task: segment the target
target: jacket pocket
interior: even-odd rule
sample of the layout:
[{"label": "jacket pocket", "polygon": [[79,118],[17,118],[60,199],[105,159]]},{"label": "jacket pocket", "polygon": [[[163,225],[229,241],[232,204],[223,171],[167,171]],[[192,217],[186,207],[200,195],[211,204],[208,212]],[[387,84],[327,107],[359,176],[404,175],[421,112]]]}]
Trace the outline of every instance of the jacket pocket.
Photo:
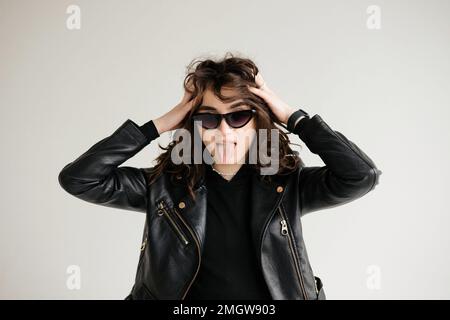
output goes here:
[{"label": "jacket pocket", "polygon": [[165,201],[163,200],[162,200],[158,202],[158,209],[157,214],[165,219],[173,231],[179,239],[183,244],[185,246],[187,246],[190,242],[187,235],[186,234],[183,230],[179,222],[178,222],[181,217],[179,217],[178,212],[174,209],[169,208]]},{"label": "jacket pocket", "polygon": [[326,300],[326,296],[324,291],[323,284],[320,278],[315,276],[314,275],[316,287],[316,292],[317,300]]}]

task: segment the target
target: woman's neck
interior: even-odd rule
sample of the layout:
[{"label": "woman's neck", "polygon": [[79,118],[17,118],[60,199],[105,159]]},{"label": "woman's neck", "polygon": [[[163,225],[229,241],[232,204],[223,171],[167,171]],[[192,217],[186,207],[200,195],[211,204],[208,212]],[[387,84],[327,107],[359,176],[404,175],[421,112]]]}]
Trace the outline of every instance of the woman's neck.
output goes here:
[{"label": "woman's neck", "polygon": [[215,169],[223,178],[227,180],[231,180],[236,173],[238,172],[242,165],[241,163],[237,163],[235,164],[213,164],[213,169]]}]

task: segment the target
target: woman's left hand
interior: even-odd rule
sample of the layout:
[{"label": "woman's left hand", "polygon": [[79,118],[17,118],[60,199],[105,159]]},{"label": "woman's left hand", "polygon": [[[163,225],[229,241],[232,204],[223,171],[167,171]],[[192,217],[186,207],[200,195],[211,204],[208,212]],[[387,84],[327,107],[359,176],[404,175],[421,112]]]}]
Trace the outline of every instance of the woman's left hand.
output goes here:
[{"label": "woman's left hand", "polygon": [[286,124],[289,117],[292,113],[296,111],[296,110],[280,99],[267,85],[260,72],[255,77],[256,84],[259,88],[248,86],[249,90],[263,99],[264,99],[271,109],[272,111],[281,123]]}]

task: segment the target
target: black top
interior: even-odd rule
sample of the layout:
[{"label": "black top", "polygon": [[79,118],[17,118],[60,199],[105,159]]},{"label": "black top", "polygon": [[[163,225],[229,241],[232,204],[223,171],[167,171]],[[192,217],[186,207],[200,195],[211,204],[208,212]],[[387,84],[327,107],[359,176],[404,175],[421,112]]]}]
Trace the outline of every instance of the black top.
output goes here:
[{"label": "black top", "polygon": [[262,274],[257,258],[256,252],[251,238],[250,225],[250,193],[252,168],[247,164],[243,164],[239,170],[229,182],[209,166],[205,164],[206,168],[205,182],[208,190],[207,201],[207,207],[206,230],[204,248],[199,272],[187,295],[185,300],[226,299],[263,299],[268,300],[272,299]]}]

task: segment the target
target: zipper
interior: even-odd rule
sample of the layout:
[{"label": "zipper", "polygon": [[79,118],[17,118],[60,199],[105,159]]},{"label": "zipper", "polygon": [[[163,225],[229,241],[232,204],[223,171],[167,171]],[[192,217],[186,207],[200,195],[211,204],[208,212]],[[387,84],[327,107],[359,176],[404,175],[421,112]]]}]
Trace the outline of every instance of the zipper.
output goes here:
[{"label": "zipper", "polygon": [[200,244],[198,239],[191,227],[187,224],[181,216],[176,208],[174,208],[174,210],[177,215],[189,231],[196,244],[196,246],[198,254],[198,263],[196,271],[187,288],[183,294],[180,300],[184,300],[187,294],[193,283],[196,278],[200,268],[201,262],[201,253]]},{"label": "zipper", "polygon": [[141,252],[144,251],[145,248],[147,243],[147,239],[146,237],[142,243],[140,251],[141,249]]},{"label": "zipper", "polygon": [[[184,219],[175,207],[173,211],[188,230],[195,242],[198,254],[198,262],[196,271],[183,295],[182,294],[181,300],[184,300],[187,294],[198,274],[200,268],[201,262],[201,254],[200,243],[197,237],[192,229],[189,225]],[[163,215],[165,213],[177,231],[176,233],[179,235],[182,240],[186,245],[190,243],[184,233],[182,232],[180,227],[178,226],[170,215],[167,206],[163,200],[161,200],[158,205],[158,214]],[[161,210],[161,214],[159,212]]]},{"label": "zipper", "polygon": [[303,295],[305,300],[309,300],[305,290],[303,278],[299,264],[294,250],[293,241],[287,225],[287,220],[280,205],[278,208],[281,218],[280,225],[281,223],[281,229],[280,231],[282,236],[287,236],[288,240],[289,247],[295,267],[298,279],[299,279]]},{"label": "zipper", "polygon": [[319,289],[318,289],[316,277],[314,277],[314,284],[316,293],[316,297],[319,293]]},{"label": "zipper", "polygon": [[[170,224],[172,225],[173,229],[179,238],[183,243],[186,246],[190,243],[186,236],[179,226],[175,221],[173,217],[171,216],[170,211],[164,201],[165,200],[163,200],[159,202],[158,207],[158,215],[166,217]],[[177,214],[180,219],[181,217]]]},{"label": "zipper", "polygon": [[138,264],[137,269],[139,272],[143,259],[144,251],[147,244],[147,236],[146,236],[141,245],[140,251],[139,260]]}]

